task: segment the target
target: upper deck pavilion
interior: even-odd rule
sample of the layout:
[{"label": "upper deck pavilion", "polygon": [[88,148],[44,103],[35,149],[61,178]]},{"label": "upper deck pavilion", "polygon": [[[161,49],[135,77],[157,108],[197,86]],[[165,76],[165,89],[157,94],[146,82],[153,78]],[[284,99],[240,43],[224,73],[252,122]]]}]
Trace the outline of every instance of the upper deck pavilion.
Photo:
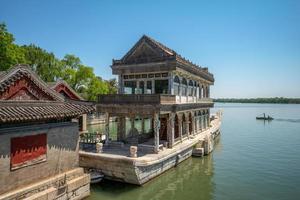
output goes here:
[{"label": "upper deck pavilion", "polygon": [[[148,36],[144,35],[139,40],[121,60],[113,60],[112,69],[113,74],[118,74],[118,95],[110,96],[101,96],[97,99],[99,104],[117,104],[126,102],[129,104],[142,104],[150,103],[150,105],[157,104],[159,98],[160,104],[184,104],[193,103],[197,104],[204,103],[210,103],[209,107],[212,107],[212,102],[209,98],[210,94],[210,87],[214,82],[214,78],[212,74],[208,72],[208,68],[204,68],[197,65],[184,58],[173,50],[156,41]],[[168,106],[162,106],[166,108]]]},{"label": "upper deck pavilion", "polygon": [[[118,74],[118,94],[108,95],[99,95],[96,105],[97,111],[105,114],[107,143],[112,141],[109,134],[109,125],[110,117],[115,117],[118,125],[116,141],[135,144],[144,142],[148,139],[154,137],[154,151],[158,153],[158,149],[160,141],[167,141],[170,148],[183,138],[187,138],[201,130],[204,131],[209,127],[210,122],[209,117],[210,113],[209,108],[213,107],[213,101],[209,98],[210,94],[209,86],[214,83],[213,75],[209,73],[207,68],[203,68],[196,65],[185,59],[174,51],[149,37],[144,35],[121,60],[113,60],[112,68],[113,74]],[[141,121],[141,128],[138,127],[138,121]]]},{"label": "upper deck pavilion", "polygon": [[117,75],[146,73],[150,73],[164,71],[166,72],[175,71],[188,74],[193,77],[198,79],[204,81],[209,84],[213,84],[214,78],[212,74],[208,72],[208,68],[197,65],[186,59],[176,52],[146,35],[143,35],[140,39],[126,54],[122,59],[118,60],[113,60],[112,69],[113,74]]}]

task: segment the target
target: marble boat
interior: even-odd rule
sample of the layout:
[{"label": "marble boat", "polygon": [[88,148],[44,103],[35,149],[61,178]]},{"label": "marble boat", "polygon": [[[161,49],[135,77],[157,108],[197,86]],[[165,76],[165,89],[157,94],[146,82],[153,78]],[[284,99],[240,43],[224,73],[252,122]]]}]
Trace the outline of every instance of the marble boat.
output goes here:
[{"label": "marble boat", "polygon": [[190,157],[191,157],[197,145],[203,148],[204,155],[210,153],[214,147],[215,140],[220,133],[221,119],[217,116],[211,123],[211,127],[204,131],[196,135],[192,135],[188,138],[185,138],[172,148],[161,148],[158,153],[152,153],[141,150],[140,152],[138,147],[137,157],[130,157],[130,147],[126,145],[120,148],[104,146],[102,153],[79,151],[80,157],[80,166],[87,168],[95,168],[101,171],[106,179],[134,184],[141,185],[156,177]]},{"label": "marble boat", "polygon": [[[214,84],[214,78],[207,68],[198,66],[162,44],[145,35],[119,60],[113,60],[112,69],[114,75],[118,75],[118,94],[104,95],[99,95],[96,104],[97,113],[104,113],[106,142],[104,146],[98,144],[92,151],[84,149],[80,153],[80,167],[99,169],[103,173],[105,178],[141,185],[181,162],[192,155],[193,149],[197,150],[197,155],[210,153],[213,148],[214,137],[220,133],[221,113],[211,116],[210,111],[214,104],[210,96],[210,86]],[[111,117],[116,120],[117,130],[110,130]]]}]

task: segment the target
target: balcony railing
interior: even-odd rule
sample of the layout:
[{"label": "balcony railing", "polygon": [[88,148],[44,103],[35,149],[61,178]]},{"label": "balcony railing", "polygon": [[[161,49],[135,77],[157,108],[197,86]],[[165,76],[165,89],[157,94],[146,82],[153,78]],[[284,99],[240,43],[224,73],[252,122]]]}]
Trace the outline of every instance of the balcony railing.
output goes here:
[{"label": "balcony railing", "polygon": [[111,94],[107,95],[99,95],[98,98],[98,103],[103,104],[171,104],[192,103],[213,103],[212,99],[208,98],[197,99],[196,97],[192,98],[179,98],[174,95],[164,94]]},{"label": "balcony railing", "polygon": [[110,95],[99,95],[98,98],[98,103],[105,104],[130,104],[134,103],[135,104],[157,104],[176,103],[176,99],[175,95],[171,95],[163,94],[165,95],[159,94],[114,94]]}]

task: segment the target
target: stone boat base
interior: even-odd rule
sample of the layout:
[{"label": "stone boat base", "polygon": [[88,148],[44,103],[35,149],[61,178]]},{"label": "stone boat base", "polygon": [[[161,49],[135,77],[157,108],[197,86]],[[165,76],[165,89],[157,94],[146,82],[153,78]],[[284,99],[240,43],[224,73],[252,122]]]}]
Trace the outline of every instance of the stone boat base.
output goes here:
[{"label": "stone boat base", "polygon": [[133,158],[123,154],[110,152],[96,153],[80,151],[79,163],[81,167],[87,168],[91,168],[99,170],[104,174],[104,178],[138,185],[142,185],[157,176],[171,168],[179,164],[179,163],[192,156],[194,149],[199,148],[203,148],[203,154],[208,154],[213,150],[215,138],[219,135],[220,131],[221,120],[217,118],[211,122],[211,126],[206,130],[181,141],[172,148],[164,148],[157,153],[151,153],[140,155],[136,158]]},{"label": "stone boat base", "polygon": [[82,168],[77,168],[72,170],[71,170],[46,179],[41,181],[10,192],[0,195],[0,200],[16,200],[20,199],[31,200],[76,200],[82,199],[90,195],[90,174],[85,174]]}]

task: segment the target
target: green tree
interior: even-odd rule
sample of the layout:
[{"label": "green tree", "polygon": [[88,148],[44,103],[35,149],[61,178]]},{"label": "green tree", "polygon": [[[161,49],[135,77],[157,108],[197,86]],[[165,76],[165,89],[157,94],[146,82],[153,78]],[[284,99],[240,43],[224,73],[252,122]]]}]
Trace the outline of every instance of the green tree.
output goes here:
[{"label": "green tree", "polygon": [[60,60],[56,58],[54,54],[50,53],[43,49],[33,44],[29,44],[31,45],[25,45],[21,47],[23,48],[25,55],[25,59],[26,59],[25,63],[29,65],[33,71],[34,70],[44,81],[48,82],[51,82],[56,80],[61,77],[61,68],[62,68]]},{"label": "green tree", "polygon": [[75,91],[83,91],[85,87],[86,88],[87,88],[94,76],[93,68],[92,67],[84,66],[81,62],[79,58],[73,55],[68,54],[63,58],[61,62],[62,64],[62,79],[66,81]]},{"label": "green tree", "polygon": [[101,80],[101,78],[95,76],[91,81],[88,87],[86,93],[87,91],[87,99],[90,100],[94,101],[97,100],[98,93],[99,94],[106,94],[110,91],[109,90],[108,84]]},{"label": "green tree", "polygon": [[54,54],[47,51],[33,44],[20,46],[14,44],[14,38],[12,34],[7,31],[5,24],[0,24],[0,71],[9,69],[12,66],[16,64],[28,64],[44,81],[49,82],[55,81],[58,79],[64,79],[75,91],[79,93],[85,98],[89,100],[96,100],[98,94],[117,93],[117,82],[115,78],[107,81],[103,80],[95,75],[92,67],[85,66],[77,56],[70,54],[66,54],[62,60],[56,58]]},{"label": "green tree", "polygon": [[25,62],[25,58],[23,50],[18,45],[14,44],[14,40],[15,40],[12,34],[8,32],[5,24],[1,22],[0,27],[0,71],[3,71],[9,69],[10,67],[15,65],[19,63],[23,63]]},{"label": "green tree", "polygon": [[62,60],[62,61],[64,64],[66,68],[70,68],[75,70],[78,69],[81,64],[81,62],[80,58],[79,58],[72,54],[66,54]]},{"label": "green tree", "polygon": [[116,94],[117,92],[117,88],[118,88],[117,84],[117,80],[115,78],[111,79],[105,82],[108,84],[109,92],[111,94]]}]

